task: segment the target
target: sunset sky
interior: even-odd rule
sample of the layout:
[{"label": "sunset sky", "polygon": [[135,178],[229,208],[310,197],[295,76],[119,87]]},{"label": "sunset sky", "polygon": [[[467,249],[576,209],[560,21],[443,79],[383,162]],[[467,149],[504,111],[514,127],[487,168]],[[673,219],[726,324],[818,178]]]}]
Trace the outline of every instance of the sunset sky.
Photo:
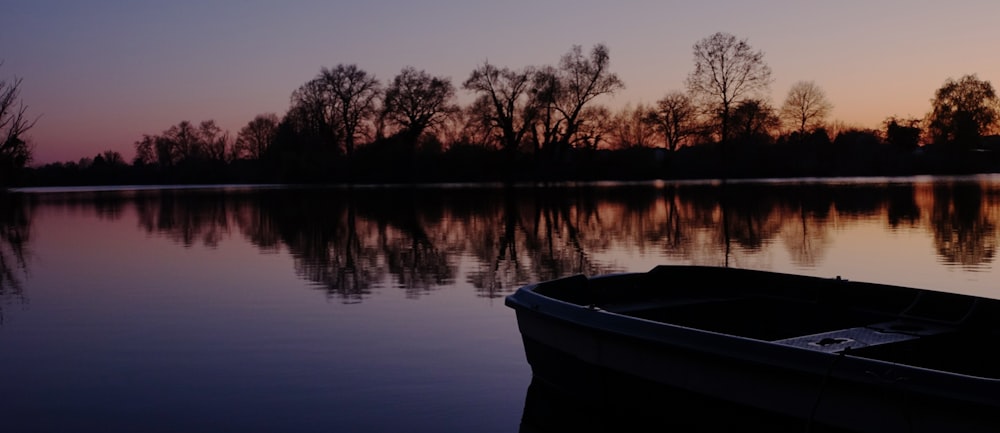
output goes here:
[{"label": "sunset sky", "polygon": [[[41,116],[30,135],[35,151],[35,165],[91,157],[104,150],[118,150],[130,161],[141,134],[156,134],[185,119],[195,122],[212,119],[233,135],[258,113],[285,114],[291,92],[317,74],[321,68],[354,63],[386,83],[406,65],[451,78],[457,88],[482,61],[513,68],[556,63],[575,43],[588,49],[599,42],[610,47],[612,69],[625,82],[626,90],[600,101],[613,108],[655,101],[668,91],[683,89],[685,76],[693,69],[691,45],[718,31],[731,33],[763,51],[773,73],[771,104],[780,105],[793,82],[810,79],[821,87],[835,106],[830,119],[872,128],[889,116],[922,117],[929,109],[934,92],[947,79],[973,74],[1000,85],[1000,1],[886,1],[664,1],[510,0],[491,2],[434,0],[296,1],[199,1],[141,2],[117,0],[66,1],[34,0],[6,3],[0,15],[0,78],[22,77],[22,97],[32,115]],[[468,102],[469,93],[459,90],[460,102]]]}]

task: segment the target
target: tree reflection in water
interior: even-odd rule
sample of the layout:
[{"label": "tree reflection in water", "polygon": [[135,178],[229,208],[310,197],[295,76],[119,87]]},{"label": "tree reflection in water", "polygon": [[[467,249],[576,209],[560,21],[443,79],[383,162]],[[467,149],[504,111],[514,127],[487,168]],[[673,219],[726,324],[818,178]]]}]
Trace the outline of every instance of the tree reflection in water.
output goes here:
[{"label": "tree reflection in water", "polygon": [[[961,265],[968,268],[973,268],[992,261],[997,247],[996,205],[997,191],[985,193],[980,185],[968,183],[949,183],[935,184],[933,195],[933,205],[930,218],[933,230],[935,246],[940,257],[947,262]],[[984,203],[984,199],[990,200],[989,207]]]},{"label": "tree reflection in water", "polygon": [[0,325],[4,321],[4,306],[19,302],[25,302],[22,279],[28,275],[28,251],[27,247],[31,236],[31,213],[32,207],[25,196],[20,194],[11,194],[0,190]]},{"label": "tree reflection in water", "polygon": [[[750,182],[531,187],[472,186],[465,187],[239,188],[156,190],[63,196],[45,203],[93,208],[99,218],[118,219],[126,206],[134,206],[141,230],[168,238],[185,247],[197,245],[214,248],[231,235],[240,235],[263,252],[287,251],[294,261],[294,272],[342,302],[361,302],[380,287],[396,288],[413,298],[454,283],[470,285],[483,297],[500,298],[525,283],[580,273],[601,274],[626,270],[627,264],[618,263],[615,255],[624,252],[689,264],[751,266],[763,250],[779,244],[797,267],[821,264],[839,227],[857,220],[882,224],[887,232],[903,228],[927,231],[934,240],[935,253],[943,262],[972,268],[993,262],[996,249],[999,182],[970,179],[923,181]],[[18,275],[26,272],[31,209],[21,194],[2,195],[2,273],[0,295],[21,297]]]}]

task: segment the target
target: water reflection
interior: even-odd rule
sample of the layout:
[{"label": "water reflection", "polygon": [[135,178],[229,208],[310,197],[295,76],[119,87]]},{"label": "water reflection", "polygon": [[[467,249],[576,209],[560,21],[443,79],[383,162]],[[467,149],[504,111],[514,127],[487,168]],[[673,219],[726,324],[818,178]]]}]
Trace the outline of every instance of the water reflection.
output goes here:
[{"label": "water reflection", "polygon": [[[681,390],[662,387],[653,387],[616,377],[606,378],[599,384],[593,383],[586,384],[591,388],[582,394],[573,394],[536,378],[532,379],[526,394],[519,433],[591,432],[596,433],[624,431],[699,433],[764,431],[772,433],[845,433],[849,432],[719,400]],[[593,396],[598,388],[614,389],[614,398],[584,398],[580,395]]]},{"label": "water reflection", "polygon": [[4,316],[3,311],[5,305],[14,302],[25,302],[22,279],[27,275],[29,254],[27,248],[31,235],[31,207],[25,196],[4,193],[0,190],[0,324],[3,323]]},{"label": "water reflection", "polygon": [[216,247],[229,228],[229,208],[225,193],[218,194],[204,191],[190,191],[156,190],[138,194],[132,198],[137,212],[139,227],[148,233],[161,233],[185,247],[190,247],[198,243],[208,247]]},{"label": "water reflection", "polygon": [[[619,258],[634,254],[666,261],[714,265],[738,265],[768,250],[781,249],[795,266],[811,268],[824,262],[839,231],[852,224],[877,224],[885,234],[905,229],[927,232],[935,250],[923,253],[936,256],[939,262],[975,270],[991,266],[996,252],[1000,180],[975,178],[902,181],[711,183],[504,188],[491,186],[459,188],[245,188],[132,190],[88,193],[44,194],[43,204],[92,210],[99,218],[114,220],[133,207],[141,230],[187,247],[200,246],[215,248],[229,236],[240,235],[264,253],[287,251],[294,261],[294,271],[336,300],[358,302],[371,295],[375,287],[394,287],[415,298],[462,278],[482,296],[497,299],[522,284],[578,273],[596,274],[623,271],[630,265]],[[17,274],[25,270],[30,217],[27,194],[7,194],[2,209],[2,275],[0,293],[19,295]]]},{"label": "water reflection", "polygon": [[958,264],[971,268],[992,262],[997,247],[996,210],[996,190],[986,192],[981,185],[973,183],[949,183],[934,185],[930,220],[934,235],[934,241],[937,252],[945,262]]}]

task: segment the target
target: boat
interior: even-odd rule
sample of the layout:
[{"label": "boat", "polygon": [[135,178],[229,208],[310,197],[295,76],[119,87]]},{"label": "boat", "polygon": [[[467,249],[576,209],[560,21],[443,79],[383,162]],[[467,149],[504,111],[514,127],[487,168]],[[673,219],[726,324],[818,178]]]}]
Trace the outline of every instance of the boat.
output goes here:
[{"label": "boat", "polygon": [[[849,280],[840,276],[820,277],[759,270],[706,266],[662,265],[645,272],[630,272],[593,276],[577,275],[526,285],[505,298],[505,304],[513,309],[533,377],[597,406],[614,404],[647,405],[652,410],[670,410],[671,400],[659,401],[658,395],[682,395],[685,402],[700,398],[771,413],[809,431],[896,432],[1000,432],[1000,300],[947,292]],[[728,412],[718,411],[705,417],[726,418]]]}]

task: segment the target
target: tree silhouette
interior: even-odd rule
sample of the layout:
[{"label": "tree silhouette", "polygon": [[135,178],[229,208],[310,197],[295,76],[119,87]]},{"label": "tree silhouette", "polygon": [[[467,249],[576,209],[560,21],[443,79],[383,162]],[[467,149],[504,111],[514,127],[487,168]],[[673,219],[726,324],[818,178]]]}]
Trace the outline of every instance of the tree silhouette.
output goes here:
[{"label": "tree silhouette", "polygon": [[338,117],[337,125],[342,129],[339,135],[343,141],[344,149],[347,155],[351,155],[355,151],[356,139],[361,138],[370,138],[370,134],[365,122],[372,120],[376,110],[377,99],[381,94],[381,88],[377,79],[372,75],[360,69],[355,65],[345,65],[341,64],[332,69],[323,68],[318,78],[328,94],[327,101],[332,104],[334,115]]},{"label": "tree silhouette", "polygon": [[243,159],[258,160],[264,155],[266,150],[273,142],[278,132],[279,119],[276,114],[270,113],[258,115],[240,130],[233,146],[233,159]]},{"label": "tree silhouette", "polygon": [[974,74],[964,76],[958,80],[948,79],[936,92],[932,104],[932,111],[928,117],[928,128],[934,142],[942,144],[948,143],[958,150],[967,150],[978,144],[979,138],[993,128],[1000,118],[997,95],[990,81],[980,79]]},{"label": "tree silhouette", "polygon": [[489,128],[500,132],[502,147],[507,154],[515,153],[533,124],[535,111],[531,105],[530,93],[534,72],[530,67],[517,71],[506,68],[499,69],[485,61],[481,66],[474,70],[463,84],[463,88],[479,94],[473,105],[474,111]]},{"label": "tree silhouette", "polygon": [[[17,176],[32,159],[32,151],[25,135],[35,124],[39,118],[29,119],[27,115],[28,106],[26,106],[20,96],[21,78],[15,77],[9,80],[0,78],[0,186],[12,184]],[[0,67],[4,63],[0,61]]]},{"label": "tree silhouette", "polygon": [[414,67],[408,66],[403,68],[386,90],[383,106],[384,114],[388,120],[397,124],[402,128],[410,144],[414,144],[424,131],[431,126],[442,122],[445,116],[458,109],[454,103],[455,89],[449,78],[434,77],[422,70],[418,71]]},{"label": "tree silhouette", "polygon": [[780,121],[774,109],[765,101],[758,99],[747,99],[742,101],[736,106],[731,115],[731,120],[735,137],[743,140],[754,139],[759,139],[765,137],[770,137],[771,131],[779,126]]},{"label": "tree silhouette", "polygon": [[602,105],[590,105],[583,109],[578,116],[578,125],[576,134],[572,138],[571,145],[576,148],[597,150],[601,142],[614,133],[613,128],[613,120],[611,112],[608,108]]},{"label": "tree silhouette", "polygon": [[633,108],[627,105],[611,118],[610,133],[613,146],[618,149],[626,149],[632,147],[649,147],[654,145],[657,130],[656,125],[646,120],[653,110],[641,104]]},{"label": "tree silhouette", "polygon": [[[887,119],[884,134],[836,134],[848,126],[834,120],[821,127],[832,106],[813,81],[799,81],[790,88],[779,115],[794,132],[776,138],[774,111],[761,96],[771,82],[771,71],[760,52],[733,35],[719,32],[693,44],[694,68],[686,77],[687,92],[669,92],[651,108],[639,106],[610,111],[596,98],[623,90],[624,82],[610,70],[609,49],[598,43],[588,52],[576,44],[556,64],[512,69],[485,62],[477,66],[461,86],[474,94],[473,102],[460,110],[450,78],[435,77],[408,65],[385,87],[358,66],[341,64],[325,69],[293,91],[287,112],[280,120],[273,114],[259,115],[241,129],[230,150],[229,134],[212,121],[179,123],[158,134],[146,134],[136,141],[133,166],[104,177],[92,176],[110,160],[92,158],[40,167],[25,167],[32,154],[23,134],[33,126],[18,95],[20,80],[0,81],[0,183],[7,185],[23,167],[22,181],[40,185],[81,185],[99,178],[106,184],[121,178],[132,183],[201,182],[437,182],[535,180],[651,179],[663,177],[667,166],[671,178],[713,178],[730,176],[889,175],[997,170],[999,159],[988,152],[975,153],[983,158],[970,158],[938,149],[969,150],[976,146],[994,150],[1000,140],[982,140],[983,135],[996,131],[1000,110],[993,85],[972,75],[948,81],[936,92],[933,110],[925,119],[931,143],[923,152],[910,152],[920,145],[921,125],[912,119]],[[745,143],[774,142],[769,148],[730,149],[734,137]],[[668,152],[652,148],[661,139]],[[533,155],[519,152],[530,146]]]},{"label": "tree silhouette", "polygon": [[344,130],[340,124],[340,118],[337,114],[337,101],[332,98],[323,79],[319,76],[304,84],[294,91],[291,98],[293,103],[285,117],[286,121],[296,133],[298,139],[304,139],[304,146],[313,150],[320,147],[324,148],[325,153],[335,153],[341,151],[338,147],[342,139],[340,134]]},{"label": "tree silhouette", "polygon": [[827,99],[821,88],[812,81],[799,81],[792,85],[780,111],[780,116],[790,127],[795,128],[803,137],[808,132],[820,126],[832,108],[832,104]]},{"label": "tree silhouette", "polygon": [[170,153],[175,157],[175,164],[185,160],[190,160],[201,159],[207,157],[207,149],[203,147],[200,138],[200,128],[196,127],[190,122],[185,120],[171,127],[163,133],[163,137],[165,143],[170,146]]},{"label": "tree silhouette", "polygon": [[909,151],[916,149],[918,147],[921,133],[920,120],[911,118],[908,119],[898,118],[894,116],[886,119],[883,123],[885,127],[886,139],[887,143],[902,150]]},{"label": "tree silhouette", "polygon": [[236,140],[233,144],[232,155],[232,159],[246,159],[257,160],[261,158],[267,150],[274,142],[275,137],[278,135],[278,125],[280,121],[277,114],[271,113],[257,115],[241,129],[236,135]]},{"label": "tree silhouette", "polygon": [[134,165],[139,166],[151,166],[159,163],[160,159],[157,150],[156,139],[158,138],[154,135],[144,134],[141,138],[134,143],[136,153],[133,162]]},{"label": "tree silhouette", "polygon": [[730,34],[719,32],[697,42],[693,47],[695,69],[688,76],[686,80],[687,87],[693,95],[705,98],[709,111],[714,113],[719,117],[721,128],[720,139],[724,144],[729,137],[730,116],[738,103],[768,88],[771,82],[771,69],[763,60],[764,55],[762,51],[754,51],[745,38],[741,40]]},{"label": "tree silhouette", "polygon": [[542,149],[548,148],[555,143],[558,138],[559,131],[562,127],[564,120],[558,113],[557,102],[562,90],[562,85],[558,70],[552,66],[545,66],[535,72],[531,90],[532,105],[536,111],[535,123],[529,132],[531,136],[535,154]]},{"label": "tree silhouette", "polygon": [[162,154],[170,158],[170,165],[175,165],[185,160],[192,160],[202,158],[202,148],[200,144],[198,129],[190,121],[184,120],[164,131],[159,142],[159,146],[162,147]]},{"label": "tree silhouette", "polygon": [[690,97],[686,94],[678,91],[674,91],[667,94],[656,103],[656,108],[648,112],[646,116],[646,121],[654,126],[663,137],[666,148],[671,151],[676,151],[688,137],[693,136],[697,129],[697,111]]},{"label": "tree silhouette", "polygon": [[567,145],[572,143],[584,120],[580,117],[585,107],[594,99],[601,95],[614,93],[624,88],[624,83],[617,75],[609,71],[610,63],[610,53],[608,47],[603,44],[597,44],[592,48],[589,56],[585,56],[580,45],[575,45],[561,59],[559,65],[559,85],[556,95],[554,108],[559,112],[563,120],[562,134],[557,140],[560,144]]},{"label": "tree silhouette", "polygon": [[120,152],[112,150],[106,150],[99,155],[103,158],[105,164],[109,166],[121,167],[126,165],[125,159]]},{"label": "tree silhouette", "polygon": [[199,124],[198,131],[199,145],[202,149],[200,153],[202,158],[211,161],[224,161],[226,157],[230,139],[228,131],[224,131],[216,124],[214,120],[206,120]]},{"label": "tree silhouette", "polygon": [[224,162],[229,140],[229,134],[221,129],[213,120],[206,120],[197,125],[189,121],[184,120],[162,132],[161,135],[145,135],[135,143],[136,149],[136,156],[135,163],[141,165],[157,165],[161,167],[173,167],[183,163],[194,163],[207,161]]}]

